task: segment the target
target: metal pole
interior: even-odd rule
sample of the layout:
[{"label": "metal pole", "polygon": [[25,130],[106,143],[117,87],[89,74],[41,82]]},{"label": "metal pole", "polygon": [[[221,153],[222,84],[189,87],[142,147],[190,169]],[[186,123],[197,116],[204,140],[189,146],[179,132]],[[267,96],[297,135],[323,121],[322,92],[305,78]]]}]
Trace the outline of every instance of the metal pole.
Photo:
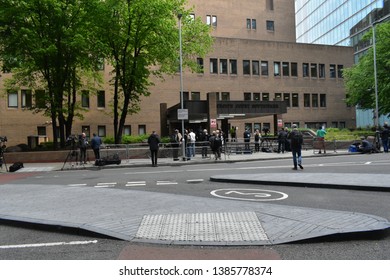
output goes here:
[{"label": "metal pole", "polygon": [[374,65],[374,72],[375,90],[375,125],[376,129],[379,129],[379,115],[378,96],[378,89],[377,74],[376,55],[376,41],[375,24],[373,24],[373,47]]},{"label": "metal pole", "polygon": [[[181,109],[184,109],[183,90],[183,79],[182,62],[183,64],[182,57],[182,37],[181,22],[182,14],[178,14],[179,24],[179,36],[180,56],[180,61],[179,65],[180,77],[180,99]],[[185,149],[185,144],[182,140],[181,146],[182,144],[182,158],[184,162],[186,160]],[[184,119],[181,120],[182,128],[182,136],[183,138],[185,134],[184,127]]]}]

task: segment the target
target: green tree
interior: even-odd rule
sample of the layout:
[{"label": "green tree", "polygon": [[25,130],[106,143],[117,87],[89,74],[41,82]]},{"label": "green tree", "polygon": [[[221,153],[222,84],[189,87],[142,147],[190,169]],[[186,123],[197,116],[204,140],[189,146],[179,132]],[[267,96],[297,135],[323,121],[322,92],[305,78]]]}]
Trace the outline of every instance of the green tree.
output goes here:
[{"label": "green tree", "polygon": [[[370,49],[359,61],[359,62],[349,69],[345,69],[344,74],[347,96],[347,103],[354,106],[357,106],[362,109],[374,109],[376,106],[374,68],[374,57],[373,48]],[[384,23],[376,26],[376,55],[377,75],[379,114],[382,115],[388,115],[390,112],[390,32],[390,23]],[[372,36],[372,30],[363,37],[363,40],[371,40]]]},{"label": "green tree", "polygon": [[107,0],[102,2],[101,18],[99,18],[101,39],[107,45],[106,52],[108,61],[113,67],[114,79],[110,82],[114,85],[113,107],[114,143],[120,143],[127,115],[139,112],[140,97],[151,95],[148,89],[151,84],[150,76],[161,77],[165,73],[171,74],[178,71],[179,47],[178,14],[182,14],[183,52],[183,64],[196,71],[196,57],[203,57],[211,48],[213,41],[210,35],[210,28],[199,19],[191,19],[190,10],[185,9],[185,0]]},{"label": "green tree", "polygon": [[7,86],[15,88],[25,86],[43,90],[35,91],[36,98],[43,101],[39,105],[31,108],[37,112],[42,112],[51,118],[52,122],[54,147],[57,147],[58,126],[61,146],[65,146],[66,137],[71,133],[74,116],[83,117],[77,111],[76,92],[81,85],[86,73],[94,73],[98,61],[96,35],[93,20],[93,13],[98,2],[94,0],[0,0],[0,59],[4,67],[12,69],[12,80],[7,82]]}]

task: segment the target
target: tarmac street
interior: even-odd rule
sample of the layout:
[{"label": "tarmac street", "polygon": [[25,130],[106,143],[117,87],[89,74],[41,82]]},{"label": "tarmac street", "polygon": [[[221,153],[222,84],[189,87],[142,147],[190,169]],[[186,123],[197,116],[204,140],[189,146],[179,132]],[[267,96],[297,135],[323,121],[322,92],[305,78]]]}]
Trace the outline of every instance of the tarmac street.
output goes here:
[{"label": "tarmac street", "polygon": [[[233,246],[260,245],[278,244],[324,236],[358,232],[382,231],[390,228],[390,224],[387,219],[377,216],[361,213],[261,203],[249,204],[244,200],[224,199],[209,197],[196,197],[188,195],[171,193],[149,193],[145,196],[145,191],[117,188],[115,182],[98,183],[93,189],[76,184],[70,186],[29,184],[13,184],[11,179],[20,178],[29,173],[49,172],[64,169],[61,163],[39,164],[28,164],[19,171],[0,175],[0,219],[40,224],[55,225],[82,229],[129,241],[163,244]],[[339,188],[369,190],[388,192],[390,175],[382,175],[374,180],[364,174],[358,174],[351,178],[340,174],[326,175],[327,180],[318,181],[322,173],[313,173],[306,170],[300,170],[286,177],[276,173],[247,176],[236,169],[233,175],[212,175],[210,181],[271,185],[287,185],[292,182],[297,186],[323,188]],[[230,155],[220,162],[226,163],[283,159],[290,158],[292,154],[262,153],[249,155]],[[66,166],[66,170],[98,170],[102,168],[113,168],[150,167],[150,159],[137,159],[123,162],[119,165],[96,167],[91,163],[84,166]],[[159,166],[193,166],[202,164],[206,167],[215,160],[195,158],[190,161],[178,162],[168,158],[159,160]],[[250,190],[246,193],[228,190],[222,194],[229,195],[253,196],[260,201],[264,198],[275,197],[280,200],[286,196],[282,193],[254,193]],[[127,182],[128,186],[144,185],[145,181],[136,180]],[[319,157],[309,150],[304,152],[303,158]],[[346,155],[348,153],[336,151],[325,156],[332,156]],[[157,185],[174,184],[170,181],[158,181]],[[188,180],[189,184],[202,182],[198,180]]]}]

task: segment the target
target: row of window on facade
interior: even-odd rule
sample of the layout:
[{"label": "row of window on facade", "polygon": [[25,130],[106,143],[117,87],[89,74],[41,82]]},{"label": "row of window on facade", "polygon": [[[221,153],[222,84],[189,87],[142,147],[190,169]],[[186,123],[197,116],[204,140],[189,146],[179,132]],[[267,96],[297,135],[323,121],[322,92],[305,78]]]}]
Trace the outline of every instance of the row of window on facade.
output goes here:
[{"label": "row of window on facade", "polygon": [[[9,90],[7,95],[8,97],[8,108],[19,108],[19,101],[21,108],[30,108],[34,105],[38,108],[46,108],[47,106],[45,96],[45,90],[35,90],[33,95],[33,91],[28,89],[24,89],[20,91],[20,98],[18,90]],[[100,90],[96,93],[97,108],[106,108],[105,92],[106,91]],[[85,90],[81,91],[81,107],[86,108],[90,108],[90,92]],[[32,102],[34,98],[35,103]]]},{"label": "row of window on facade", "polygon": [[[79,136],[82,132],[86,134],[87,139],[91,139],[92,135],[92,133],[96,133],[96,134],[101,137],[105,137],[109,135],[107,135],[107,130],[105,125],[97,125],[96,130],[97,131],[91,131],[91,127],[88,125],[82,125],[81,128],[80,132],[73,133]],[[37,135],[40,136],[47,136],[47,126],[37,126]],[[123,129],[123,135],[126,136],[132,135],[132,129],[131,125],[125,125]],[[142,124],[138,125],[138,135],[143,135],[147,133],[146,129],[146,125]],[[58,133],[57,138],[60,139],[59,130],[58,128]]]},{"label": "row of window on facade", "polygon": [[[271,128],[271,124],[266,122],[262,123],[246,123],[244,124],[244,128],[241,129],[242,134],[246,128],[247,129],[252,133],[253,133],[257,130],[259,130],[259,132],[265,132],[263,131],[268,130]],[[328,123],[326,122],[305,122],[304,124],[304,128],[306,128],[315,130],[322,126],[327,127],[328,127]],[[342,129],[346,127],[346,123],[342,121],[334,121],[330,123],[330,127],[334,128],[338,128]],[[292,128],[292,125],[297,125],[298,129],[300,126],[300,122],[284,122],[282,127],[291,128]],[[242,137],[241,135],[237,135],[238,137]],[[239,130],[240,132],[240,127]]]},{"label": "row of window on facade", "polygon": [[[270,93],[262,92],[264,93],[254,92],[243,92],[243,101],[285,101],[288,107],[293,107],[297,108],[300,107],[300,96],[303,94],[296,93],[274,93],[273,99]],[[303,96],[303,107],[307,108],[311,107],[316,108],[320,107],[324,108],[327,107],[327,98],[326,94],[310,93],[304,93]],[[183,92],[183,100],[201,100],[201,96],[200,92]],[[230,92],[217,92],[217,100],[230,101]]]},{"label": "row of window on facade", "polygon": [[[210,74],[223,74],[238,75],[238,63],[236,59],[224,59],[210,58],[210,65],[209,63]],[[242,60],[242,71],[243,75],[262,76],[269,76],[270,70],[269,61],[249,60]],[[287,62],[273,61],[273,76],[294,77],[298,77],[298,63],[294,62]],[[301,69],[302,69],[301,77],[320,78],[326,78],[326,65],[321,63],[302,63]],[[343,73],[343,65],[329,64],[328,70],[330,78],[343,78],[342,71]],[[199,68],[203,70],[204,66],[204,62],[202,58],[198,58],[197,61]]]}]

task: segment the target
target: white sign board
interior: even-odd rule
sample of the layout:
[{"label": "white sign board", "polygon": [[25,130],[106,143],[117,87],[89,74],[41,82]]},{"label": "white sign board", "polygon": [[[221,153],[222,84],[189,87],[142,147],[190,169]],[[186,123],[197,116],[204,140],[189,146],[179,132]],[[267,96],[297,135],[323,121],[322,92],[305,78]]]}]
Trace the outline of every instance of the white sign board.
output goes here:
[{"label": "white sign board", "polygon": [[188,120],[188,109],[178,109],[177,116],[178,114],[178,120]]}]

